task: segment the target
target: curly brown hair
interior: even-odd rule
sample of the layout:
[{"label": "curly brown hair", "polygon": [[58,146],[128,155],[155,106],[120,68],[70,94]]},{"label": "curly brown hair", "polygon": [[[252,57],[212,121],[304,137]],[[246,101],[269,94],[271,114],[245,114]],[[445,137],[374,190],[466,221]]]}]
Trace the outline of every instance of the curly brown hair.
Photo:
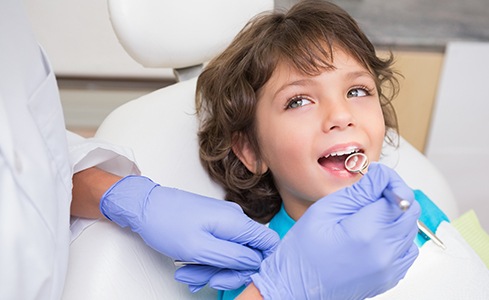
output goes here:
[{"label": "curly brown hair", "polygon": [[272,174],[268,171],[263,174],[252,174],[233,152],[233,146],[241,139],[247,139],[257,157],[256,171],[261,169],[260,151],[255,130],[255,112],[258,100],[257,93],[267,83],[279,62],[289,63],[299,71],[309,75],[316,75],[327,69],[333,69],[333,49],[341,49],[353,57],[373,74],[380,97],[386,128],[397,130],[397,120],[391,101],[398,92],[398,82],[392,69],[393,59],[392,53],[387,59],[382,59],[377,56],[374,47],[352,17],[340,7],[326,1],[306,0],[298,3],[287,12],[270,12],[259,15],[248,23],[225,50],[208,64],[198,79],[196,97],[197,113],[200,119],[199,140],[201,161],[211,177],[225,188],[227,200],[238,203],[249,217],[263,223],[267,223],[280,208],[281,199],[275,186]]}]

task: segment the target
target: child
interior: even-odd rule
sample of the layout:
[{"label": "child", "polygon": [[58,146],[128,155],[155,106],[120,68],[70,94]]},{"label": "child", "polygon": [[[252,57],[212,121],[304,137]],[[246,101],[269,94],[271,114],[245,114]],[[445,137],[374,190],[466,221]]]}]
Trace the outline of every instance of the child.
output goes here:
[{"label": "child", "polygon": [[[199,78],[197,90],[197,105],[202,121],[200,135],[201,157],[211,176],[226,188],[228,200],[239,203],[251,217],[266,223],[278,212],[283,201],[287,211],[296,220],[312,202],[331,192],[354,182],[359,178],[343,169],[333,172],[341,156],[324,158],[328,153],[322,153],[333,145],[341,147],[328,152],[365,151],[371,161],[378,161],[386,128],[397,130],[397,120],[390,101],[397,90],[397,84],[391,68],[392,58],[385,61],[378,58],[372,45],[353,20],[342,10],[332,4],[314,1],[301,3],[290,10],[287,18],[279,14],[260,17],[248,25],[223,54],[214,59]],[[306,141],[302,141],[305,135],[317,130],[321,132],[330,130],[321,126],[332,127],[330,135],[324,135],[313,158],[314,165],[323,164],[323,170],[330,170],[317,178],[326,177],[320,182],[321,188],[313,195],[301,199],[289,195],[291,182],[301,185],[305,182],[315,182],[292,172],[286,190],[276,167],[288,173],[294,161],[288,152],[288,144],[300,147],[299,155],[305,158]],[[334,102],[318,101],[321,88],[330,94],[335,90],[349,101]],[[367,132],[350,135],[349,131],[358,131],[356,123],[346,118],[350,106],[362,121],[361,125]],[[325,117],[319,114],[324,111],[339,120],[331,120],[332,124],[321,124]],[[342,78],[323,78],[322,74],[341,74]],[[384,94],[384,89],[391,91],[390,95]]]},{"label": "child", "polygon": [[[199,137],[201,159],[210,176],[225,188],[227,200],[237,202],[251,218],[267,224],[282,237],[315,201],[359,180],[361,175],[348,172],[344,167],[344,160],[350,153],[363,152],[372,162],[380,159],[384,137],[392,144],[396,140],[386,132],[397,132],[397,120],[391,101],[396,94],[398,85],[392,69],[393,58],[381,59],[376,56],[374,47],[352,18],[341,8],[325,1],[306,1],[298,3],[285,14],[277,12],[259,16],[250,22],[223,53],[210,62],[199,78],[197,85],[197,109],[201,122]],[[445,215],[421,193],[416,192],[417,200],[422,200],[423,211],[436,212],[428,222],[434,231],[442,221],[448,221]],[[224,298],[234,297],[240,292],[225,292]],[[419,237],[418,246],[425,242]]]}]

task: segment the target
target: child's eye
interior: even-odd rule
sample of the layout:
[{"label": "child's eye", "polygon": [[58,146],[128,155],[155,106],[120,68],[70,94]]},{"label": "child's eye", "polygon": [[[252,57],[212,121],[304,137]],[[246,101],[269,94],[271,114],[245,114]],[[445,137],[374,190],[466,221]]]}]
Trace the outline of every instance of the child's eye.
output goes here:
[{"label": "child's eye", "polygon": [[359,88],[354,88],[348,91],[347,96],[348,98],[357,97],[363,97],[367,96],[371,94],[369,90],[367,88],[361,87],[357,87]]},{"label": "child's eye", "polygon": [[309,104],[313,102],[302,96],[296,96],[289,100],[289,101],[286,106],[286,109],[291,109],[301,107]]}]

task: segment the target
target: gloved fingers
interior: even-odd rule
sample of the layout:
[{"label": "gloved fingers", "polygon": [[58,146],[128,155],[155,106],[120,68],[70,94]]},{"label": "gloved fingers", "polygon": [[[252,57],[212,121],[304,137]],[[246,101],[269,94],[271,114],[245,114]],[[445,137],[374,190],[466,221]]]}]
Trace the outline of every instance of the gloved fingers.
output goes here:
[{"label": "gloved fingers", "polygon": [[413,241],[418,231],[417,225],[417,221],[419,217],[420,213],[419,204],[415,201],[413,204],[412,208],[404,212],[400,213],[397,219],[393,220],[391,224],[387,224],[388,228],[388,231],[386,231],[386,237],[390,237],[394,238],[398,236],[403,236],[407,238],[411,237]]},{"label": "gloved fingers", "polygon": [[392,254],[396,257],[403,257],[410,251],[417,250],[417,247],[414,243],[414,241],[418,232],[418,228],[416,222],[419,214],[415,213],[413,208],[413,212],[408,211],[401,215],[399,219],[395,221],[392,225],[387,228],[385,236],[386,248],[389,247],[393,250]]},{"label": "gloved fingers", "polygon": [[417,251],[418,249],[414,242],[415,238],[417,234],[418,230],[416,225],[412,225],[403,232],[407,233],[403,236],[399,234],[385,238],[386,246],[384,247],[392,249],[392,253],[393,257],[397,259],[407,257],[409,260],[409,254],[411,253],[417,255]]},{"label": "gloved fingers", "polygon": [[[404,213],[400,210],[394,209],[388,200],[381,198],[380,199],[359,209],[358,212],[345,217],[341,222],[345,228],[352,232],[359,231],[368,234],[376,235],[384,231],[384,228],[388,228],[392,231],[397,228],[393,226],[395,222]],[[402,234],[404,237],[405,233]]]},{"label": "gloved fingers", "polygon": [[412,208],[405,212],[401,214],[399,218],[395,221],[394,226],[398,226],[397,227],[401,232],[405,232],[410,235],[414,239],[417,233],[418,229],[417,225],[417,221],[420,215],[419,203],[415,202],[414,201]]},{"label": "gloved fingers", "polygon": [[257,272],[256,270],[249,270],[239,271],[227,269],[221,269],[209,266],[199,265],[188,265],[176,270],[175,275],[176,280],[185,284],[189,285],[189,289],[193,292],[196,292],[208,283],[211,288],[222,290],[227,290],[236,289],[251,282],[251,275]]},{"label": "gloved fingers", "polygon": [[236,238],[230,240],[232,241],[246,245],[254,249],[262,251],[263,258],[267,257],[275,251],[280,241],[280,239],[277,233],[266,226],[262,224],[253,221],[248,223],[248,230],[244,231],[240,236]]},{"label": "gloved fingers", "polygon": [[225,240],[247,246],[251,248],[262,252],[264,258],[271,254],[276,248],[280,240],[277,233],[266,226],[250,219],[246,215],[242,215],[232,219],[232,223],[228,224],[221,224],[212,231],[213,236],[220,239]]},{"label": "gloved fingers", "polygon": [[418,255],[419,251],[416,245],[412,244],[408,251],[402,256],[395,259],[392,264],[390,264],[388,268],[383,271],[383,276],[377,276],[377,280],[383,278],[382,282],[378,282],[375,284],[383,289],[381,290],[369,295],[369,298],[376,295],[380,292],[384,292],[396,286],[406,275],[408,271],[413,264]]},{"label": "gloved fingers", "polygon": [[408,264],[405,266],[409,267],[413,264],[416,258],[418,257],[419,253],[419,249],[417,245],[413,242],[409,248],[402,257],[403,258],[407,260],[403,263]]},{"label": "gloved fingers", "polygon": [[[276,248],[280,240],[277,233],[266,226],[255,221],[245,215],[242,209],[238,204],[226,201],[207,198],[208,206],[211,210],[212,218],[208,221],[203,223],[202,230],[215,240],[219,240],[226,241],[245,246],[251,249],[261,251],[260,260],[261,263],[261,256],[266,257],[272,253]],[[237,246],[238,253],[243,251],[242,248]],[[252,256],[252,252],[246,251],[248,256]],[[245,267],[250,269],[250,266]]]},{"label": "gloved fingers", "polygon": [[177,281],[181,282],[190,286],[194,286],[194,288],[201,286],[202,287],[206,285],[214,275],[220,271],[220,269],[215,267],[204,265],[186,265],[176,270],[174,276]]},{"label": "gloved fingers", "polygon": [[205,285],[188,285],[188,287],[190,291],[190,292],[195,293],[202,289]]},{"label": "gloved fingers", "polygon": [[409,269],[413,264],[419,254],[419,248],[413,243],[411,243],[411,244],[407,251],[400,257],[395,261],[393,268],[393,269],[397,271],[392,275],[398,280],[400,280],[404,278],[406,274]]},{"label": "gloved fingers", "polygon": [[[189,261],[203,265],[211,266],[224,269],[227,268],[237,270],[255,270],[259,268],[263,258],[262,252],[237,243],[218,239],[211,235],[206,235],[208,236],[192,242],[198,244],[198,248],[189,246],[189,249],[187,253],[181,253],[177,259],[183,261]],[[198,249],[198,252],[194,251],[194,248]]]},{"label": "gloved fingers", "polygon": [[[264,256],[262,250],[258,250],[234,241],[232,239],[228,240],[215,235],[204,228],[195,228],[194,232],[188,232],[189,239],[183,233],[178,243],[178,245],[168,249],[167,240],[156,234],[148,235],[141,235],[146,243],[158,251],[163,253],[175,259],[183,261],[188,261],[204,265],[208,265],[220,268],[227,268],[239,270],[258,269]],[[255,239],[255,243],[259,243],[262,238],[270,249],[267,253],[272,251],[274,243],[274,238],[277,234],[274,232],[271,234],[265,234],[264,238],[259,231],[257,237],[253,237],[248,231],[248,241]],[[221,223],[221,227],[230,227]],[[237,237],[237,240],[246,239]]]},{"label": "gloved fingers", "polygon": [[356,213],[344,218],[339,224],[347,236],[361,245],[370,243],[375,240],[377,244],[383,245],[379,248],[385,249],[386,257],[387,261],[394,259],[404,254],[412,244],[417,231],[415,218],[413,214],[405,216],[403,212],[397,209],[393,209],[391,204],[386,199],[383,198],[373,203],[362,208]]},{"label": "gloved fingers", "polygon": [[416,251],[415,250],[416,257],[419,251],[418,250],[419,250],[417,246],[414,242],[417,234],[418,234],[418,230],[417,226],[415,226],[408,232],[410,233],[406,236],[406,240],[409,242],[410,240],[411,242],[407,244],[410,245],[404,253],[404,256],[408,255],[410,252],[414,251],[413,249],[417,250]]},{"label": "gloved fingers", "polygon": [[[376,184],[380,187],[382,187],[381,191],[384,196],[386,196],[385,189],[387,189],[395,195],[404,200],[406,200],[411,203],[415,201],[414,194],[412,190],[405,182],[395,170],[384,165],[379,163],[373,162],[368,169],[373,171],[368,175],[364,176],[374,184]],[[393,204],[399,204],[394,202]],[[391,200],[396,200],[394,199],[388,199]]]},{"label": "gloved fingers", "polygon": [[388,187],[383,191],[383,196],[390,200],[393,205],[400,208],[400,201],[407,201],[411,206],[415,201],[416,203],[413,190],[407,186],[404,182],[398,181],[397,180],[389,183]]},{"label": "gloved fingers", "polygon": [[[200,263],[213,265],[218,267],[242,270],[249,269],[257,269],[262,259],[274,252],[280,240],[277,233],[264,225],[254,221],[244,214],[241,209],[234,212],[230,210],[221,218],[214,216],[217,221],[210,226],[204,227],[204,230],[208,230],[207,240],[201,245],[206,245],[206,251],[218,250],[217,255],[212,255],[209,260],[197,261]],[[207,252],[201,251],[203,253]]]},{"label": "gloved fingers", "polygon": [[[385,228],[384,241],[383,239],[385,249],[391,249],[391,255],[397,260],[401,258],[406,259],[412,264],[412,260],[417,256],[418,249],[414,242],[416,236],[418,232],[416,221],[418,216],[418,214],[407,212],[401,215],[397,220]],[[416,256],[411,260],[409,254]]]},{"label": "gloved fingers", "polygon": [[211,278],[209,282],[209,286],[215,289],[222,290],[229,290],[236,289],[244,285],[248,285],[251,281],[251,275],[257,272],[257,270],[249,270],[239,271],[227,269],[222,269]]},{"label": "gloved fingers", "polygon": [[369,171],[356,183],[352,187],[361,195],[366,196],[361,200],[368,202],[379,198],[384,195],[385,189],[388,189],[401,198],[409,201],[410,203],[414,201],[414,194],[412,190],[394,170],[380,163],[372,162],[369,167]]}]

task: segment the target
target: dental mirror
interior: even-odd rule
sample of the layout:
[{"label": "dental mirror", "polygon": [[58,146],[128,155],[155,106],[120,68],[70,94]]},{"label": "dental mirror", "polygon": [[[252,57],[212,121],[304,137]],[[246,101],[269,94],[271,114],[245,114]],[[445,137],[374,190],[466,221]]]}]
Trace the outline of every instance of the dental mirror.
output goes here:
[{"label": "dental mirror", "polygon": [[369,161],[367,156],[363,153],[358,152],[356,153],[350,154],[346,159],[344,163],[346,170],[352,173],[359,173],[363,175],[369,164]]}]

